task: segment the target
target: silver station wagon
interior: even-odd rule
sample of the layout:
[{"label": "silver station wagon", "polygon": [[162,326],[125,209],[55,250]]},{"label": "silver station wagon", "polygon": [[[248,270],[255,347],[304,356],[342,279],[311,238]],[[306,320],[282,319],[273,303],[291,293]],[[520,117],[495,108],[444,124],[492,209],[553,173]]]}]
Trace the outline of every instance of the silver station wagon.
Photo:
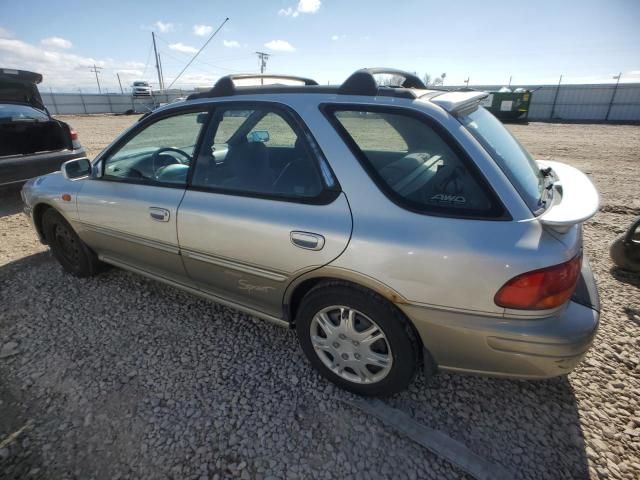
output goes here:
[{"label": "silver station wagon", "polygon": [[[59,172],[29,180],[22,192],[26,210],[40,237],[67,272],[80,277],[96,274],[105,263],[124,268],[295,330],[309,362],[328,379],[346,389],[365,395],[388,395],[406,388],[420,368],[429,376],[438,370],[520,378],[545,378],[568,373],[582,358],[595,336],[599,319],[599,297],[589,265],[582,251],[582,223],[598,211],[599,197],[589,178],[573,167],[552,161],[536,161],[481,104],[486,92],[430,90],[415,75],[391,69],[362,69],[338,86],[321,86],[311,79],[286,76],[235,75],[221,78],[211,90],[147,114],[95,158],[68,161]],[[375,77],[381,73],[400,79],[398,87],[379,86]],[[240,85],[256,79],[276,81],[280,84]]]}]

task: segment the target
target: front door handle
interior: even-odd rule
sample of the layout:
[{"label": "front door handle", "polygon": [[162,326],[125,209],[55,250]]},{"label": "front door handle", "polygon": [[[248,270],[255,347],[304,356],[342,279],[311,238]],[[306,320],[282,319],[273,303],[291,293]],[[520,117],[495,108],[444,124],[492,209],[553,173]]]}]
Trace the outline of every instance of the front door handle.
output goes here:
[{"label": "front door handle", "polygon": [[290,239],[293,244],[298,247],[304,249],[317,251],[323,249],[325,242],[325,238],[321,235],[309,232],[297,231],[292,231],[290,234]]},{"label": "front door handle", "polygon": [[151,218],[157,221],[164,222],[168,222],[170,217],[170,213],[167,209],[156,207],[149,207],[148,211]]}]

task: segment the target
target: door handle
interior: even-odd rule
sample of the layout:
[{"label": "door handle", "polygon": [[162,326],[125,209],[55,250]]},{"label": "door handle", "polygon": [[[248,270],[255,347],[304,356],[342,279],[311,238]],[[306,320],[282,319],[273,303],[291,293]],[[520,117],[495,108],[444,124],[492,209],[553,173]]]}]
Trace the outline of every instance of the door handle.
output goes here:
[{"label": "door handle", "polygon": [[170,217],[170,213],[167,209],[156,207],[149,207],[148,211],[151,218],[157,221],[168,222]]},{"label": "door handle", "polygon": [[309,232],[297,231],[292,231],[290,234],[290,239],[293,244],[298,247],[304,249],[317,251],[323,249],[325,242],[325,238],[321,235]]}]

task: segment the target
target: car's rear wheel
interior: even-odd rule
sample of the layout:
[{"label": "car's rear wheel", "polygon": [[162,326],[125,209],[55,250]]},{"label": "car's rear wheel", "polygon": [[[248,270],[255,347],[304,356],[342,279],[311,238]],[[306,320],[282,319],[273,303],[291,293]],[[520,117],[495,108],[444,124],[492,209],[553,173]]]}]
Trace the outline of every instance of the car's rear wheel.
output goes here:
[{"label": "car's rear wheel", "polygon": [[331,282],[317,286],[309,291],[302,301],[296,317],[296,330],[302,349],[314,367],[325,377],[341,387],[360,395],[390,395],[406,388],[413,379],[421,362],[420,343],[408,320],[392,304],[373,292],[341,282]]},{"label": "car's rear wheel", "polygon": [[97,258],[94,252],[80,239],[71,226],[60,213],[51,208],[44,212],[42,219],[43,232],[46,240],[54,256],[66,272],[78,277],[86,277],[94,275],[100,271],[102,264]]}]

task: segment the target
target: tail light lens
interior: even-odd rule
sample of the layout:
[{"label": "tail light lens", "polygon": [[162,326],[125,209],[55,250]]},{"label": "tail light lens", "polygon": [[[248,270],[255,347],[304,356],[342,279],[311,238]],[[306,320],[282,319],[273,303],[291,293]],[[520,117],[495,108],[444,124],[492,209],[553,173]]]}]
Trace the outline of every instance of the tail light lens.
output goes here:
[{"label": "tail light lens", "polygon": [[77,131],[73,128],[70,128],[70,136],[72,141],[77,141],[78,139],[78,135]]},{"label": "tail light lens", "polygon": [[546,268],[525,273],[511,279],[501,288],[495,296],[495,303],[501,307],[513,309],[540,310],[555,308],[566,302],[574,292],[581,270],[582,256],[581,254],[564,263]]}]

